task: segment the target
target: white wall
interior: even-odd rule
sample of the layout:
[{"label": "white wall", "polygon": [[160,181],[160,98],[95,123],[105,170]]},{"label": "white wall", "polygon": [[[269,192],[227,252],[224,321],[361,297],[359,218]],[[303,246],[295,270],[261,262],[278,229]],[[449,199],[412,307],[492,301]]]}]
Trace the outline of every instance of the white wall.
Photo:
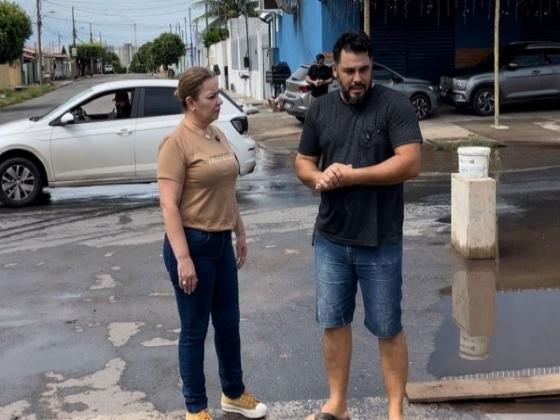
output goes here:
[{"label": "white wall", "polygon": [[[217,63],[221,54],[227,58],[229,73],[229,84],[227,88],[247,97],[263,100],[271,95],[270,85],[266,83],[265,72],[270,69],[268,54],[268,25],[257,18],[249,18],[249,52],[251,71],[243,66],[243,59],[247,54],[246,26],[244,17],[228,20],[228,26],[230,37],[222,43],[227,45],[215,48]],[[221,73],[220,82],[225,84],[224,67],[220,65]],[[243,79],[241,75],[250,75],[249,79]]]}]

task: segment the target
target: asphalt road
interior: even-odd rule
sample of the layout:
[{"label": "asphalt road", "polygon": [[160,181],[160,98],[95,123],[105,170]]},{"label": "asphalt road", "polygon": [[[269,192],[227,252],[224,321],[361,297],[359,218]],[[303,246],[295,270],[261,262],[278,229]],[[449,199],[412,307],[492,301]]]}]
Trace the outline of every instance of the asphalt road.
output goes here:
[{"label": "asphalt road", "polygon": [[[96,188],[54,189],[42,205],[16,210],[0,207],[0,419],[178,419],[184,416],[176,359],[179,326],[172,289],[162,264],[161,247],[163,229],[155,184]],[[420,380],[474,374],[560,366],[560,311],[559,307],[560,267],[557,251],[560,240],[560,167],[540,164],[539,155],[550,154],[550,150],[533,149],[534,165],[499,172],[498,207],[501,261],[486,268],[495,278],[496,325],[487,360],[467,360],[459,356],[459,330],[453,321],[451,303],[453,274],[465,269],[465,261],[449,246],[450,192],[449,173],[432,170],[406,185],[404,323],[410,348],[410,380]],[[259,141],[259,161],[256,172],[238,180],[238,197],[248,232],[250,250],[247,265],[240,271],[241,325],[245,379],[248,388],[271,406],[270,419],[300,419],[317,408],[327,393],[321,351],[321,332],[315,323],[311,236],[319,197],[298,183],[293,173],[294,140],[300,125],[283,115],[264,113],[251,118],[251,132]],[[350,391],[352,419],[382,418],[386,414],[375,339],[364,329],[361,304],[357,305]],[[538,402],[406,406],[408,418],[526,418],[530,414],[540,417],[560,412],[559,402]],[[0,111],[0,122],[39,113],[102,79],[97,78],[76,82],[31,103]],[[206,357],[207,386],[211,409],[218,408],[219,382],[210,331]]]}]

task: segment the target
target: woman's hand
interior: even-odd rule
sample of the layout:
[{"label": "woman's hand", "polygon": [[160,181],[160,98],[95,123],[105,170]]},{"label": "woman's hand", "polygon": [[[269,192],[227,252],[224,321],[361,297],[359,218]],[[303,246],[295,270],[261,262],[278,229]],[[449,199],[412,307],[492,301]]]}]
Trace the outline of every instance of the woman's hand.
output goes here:
[{"label": "woman's hand", "polygon": [[247,244],[245,234],[241,234],[237,235],[236,233],[236,260],[238,269],[242,268],[245,262],[247,254],[248,249],[247,248]]},{"label": "woman's hand", "polygon": [[179,286],[183,291],[189,295],[194,292],[197,286],[198,280],[195,269],[194,265],[191,258],[189,256],[178,259],[177,264],[177,269],[179,282]]}]

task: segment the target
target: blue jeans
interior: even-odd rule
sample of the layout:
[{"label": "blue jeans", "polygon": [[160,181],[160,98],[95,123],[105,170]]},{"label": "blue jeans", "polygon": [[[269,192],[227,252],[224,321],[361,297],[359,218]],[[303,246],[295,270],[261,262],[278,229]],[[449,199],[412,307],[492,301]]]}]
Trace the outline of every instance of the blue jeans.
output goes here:
[{"label": "blue jeans", "polygon": [[183,385],[182,390],[188,412],[195,413],[207,408],[204,369],[204,345],[211,314],[215,333],[214,337],[215,347],[219,364],[219,374],[223,393],[230,398],[238,398],[245,390],[242,377],[239,324],[240,320],[237,269],[230,231],[222,232],[206,232],[185,227],[185,233],[190,253],[198,279],[197,287],[191,295],[187,295],[178,285],[177,262],[167,236],[165,236],[163,248],[164,262],[174,287],[181,326],[178,350],[179,358],[179,368]]},{"label": "blue jeans", "polygon": [[316,230],[315,241],[316,304],[316,319],[323,328],[334,328],[343,326],[352,322],[355,308],[355,297],[359,282],[364,302],[365,319],[364,323],[370,332],[381,338],[389,338],[398,334],[402,329],[401,319],[402,281],[402,243],[378,246],[374,247],[345,245],[332,242]]}]

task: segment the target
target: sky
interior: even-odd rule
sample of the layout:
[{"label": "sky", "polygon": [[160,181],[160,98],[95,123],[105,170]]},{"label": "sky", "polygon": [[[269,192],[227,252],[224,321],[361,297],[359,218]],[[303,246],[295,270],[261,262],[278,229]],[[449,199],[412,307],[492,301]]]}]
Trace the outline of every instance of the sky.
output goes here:
[{"label": "sky", "polygon": [[[74,13],[77,35],[77,42],[89,42],[90,36],[90,22],[92,27],[93,40],[98,41],[100,36],[103,43],[117,47],[125,43],[134,43],[135,39],[134,25],[136,22],[136,41],[138,46],[155,38],[163,32],[169,32],[170,26],[174,33],[179,23],[184,32],[185,18],[189,20],[189,8],[196,0],[41,0],[41,13],[43,25],[41,36],[43,48],[47,48],[51,45],[58,45],[58,38],[60,34],[60,43],[67,46],[72,43],[72,6],[74,6]],[[33,35],[27,40],[27,45],[33,46],[37,40],[37,17],[36,0],[10,0],[24,9],[33,22]],[[195,17],[200,15],[203,10],[193,7],[191,14],[193,21]],[[199,27],[201,30],[205,23],[200,22]]]}]

